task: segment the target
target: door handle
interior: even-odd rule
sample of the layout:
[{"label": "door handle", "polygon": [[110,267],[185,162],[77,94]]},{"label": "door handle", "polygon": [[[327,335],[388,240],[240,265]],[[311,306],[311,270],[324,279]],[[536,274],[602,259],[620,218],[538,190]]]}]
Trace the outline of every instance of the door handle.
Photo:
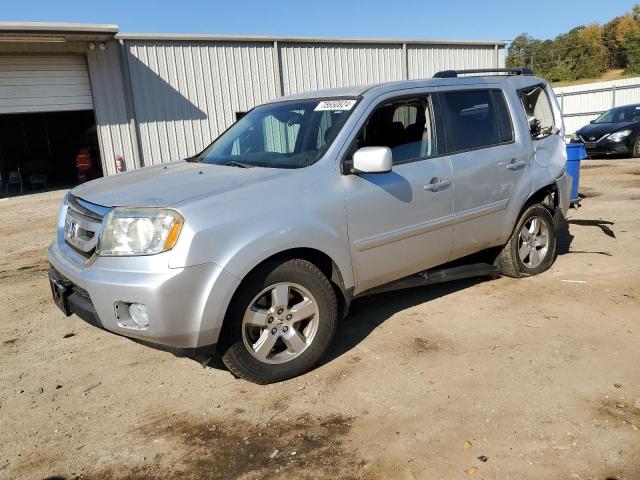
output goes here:
[{"label": "door handle", "polygon": [[424,189],[429,191],[436,192],[446,188],[451,185],[451,180],[445,179],[441,179],[437,177],[433,177],[428,184],[424,185]]},{"label": "door handle", "polygon": [[519,170],[523,168],[527,165],[527,161],[520,161],[514,158],[506,166],[509,170],[515,171]]}]

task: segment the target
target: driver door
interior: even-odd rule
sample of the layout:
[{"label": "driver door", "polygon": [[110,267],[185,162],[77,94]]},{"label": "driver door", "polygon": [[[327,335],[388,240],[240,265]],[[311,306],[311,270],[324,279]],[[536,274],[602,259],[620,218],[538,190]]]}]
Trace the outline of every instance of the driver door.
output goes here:
[{"label": "driver door", "polygon": [[350,148],[348,158],[359,148],[367,146],[385,146],[391,149],[393,157],[393,169],[389,173],[348,175],[343,176],[351,255],[357,282],[357,293],[446,262],[450,256],[452,243],[453,197],[453,178],[450,158],[438,156],[438,135],[435,126],[432,97],[427,93],[398,97],[388,96],[369,111],[367,118]]}]

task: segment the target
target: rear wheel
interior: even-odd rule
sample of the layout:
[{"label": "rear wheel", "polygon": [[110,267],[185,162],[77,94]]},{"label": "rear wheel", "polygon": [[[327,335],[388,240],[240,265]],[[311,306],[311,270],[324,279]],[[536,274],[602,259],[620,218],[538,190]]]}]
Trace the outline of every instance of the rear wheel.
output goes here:
[{"label": "rear wheel", "polygon": [[222,344],[228,346],[223,354],[223,360],[228,369],[238,377],[260,384],[277,382],[302,374],[314,366],[328,347],[334,335],[337,321],[337,302],[334,290],[324,274],[310,262],[300,259],[291,259],[267,264],[256,271],[245,281],[234,298],[223,327]]},{"label": "rear wheel", "polygon": [[555,258],[556,248],[556,240],[552,215],[547,208],[539,204],[531,206],[524,211],[517,223],[511,237],[498,256],[496,262],[500,271],[504,275],[516,278],[540,274],[550,268]]}]

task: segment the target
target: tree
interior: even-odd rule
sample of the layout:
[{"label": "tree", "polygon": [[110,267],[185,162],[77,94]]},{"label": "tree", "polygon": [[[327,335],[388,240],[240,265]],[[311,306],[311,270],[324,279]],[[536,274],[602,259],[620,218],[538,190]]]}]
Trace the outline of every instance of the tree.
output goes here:
[{"label": "tree", "polygon": [[530,66],[536,74],[547,78],[552,81],[571,80],[590,78],[597,78],[609,68],[626,68],[627,72],[640,73],[640,5],[635,5],[631,12],[613,19],[602,26],[595,23],[585,26],[578,26],[552,40],[538,40],[525,33],[519,34],[509,46],[506,62],[507,67]]},{"label": "tree", "polygon": [[506,59],[506,67],[511,68],[525,66],[530,66],[531,54],[531,43],[533,42],[533,38],[526,33],[522,33],[515,38],[511,43],[508,49],[508,55]]}]

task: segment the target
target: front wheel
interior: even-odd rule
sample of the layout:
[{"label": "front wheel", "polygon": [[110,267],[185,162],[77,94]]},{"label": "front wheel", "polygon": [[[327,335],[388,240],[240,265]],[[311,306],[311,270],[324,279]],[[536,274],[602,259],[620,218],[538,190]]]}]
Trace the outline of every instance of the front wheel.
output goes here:
[{"label": "front wheel", "polygon": [[526,209],[519,219],[511,237],[498,256],[496,262],[501,274],[515,278],[536,275],[549,269],[555,259],[556,249],[556,241],[553,218],[548,209],[541,205],[537,204]]},{"label": "front wheel", "polygon": [[238,377],[260,384],[273,383],[297,376],[312,368],[329,346],[334,335],[337,321],[337,301],[333,288],[324,274],[313,263],[300,259],[290,259],[267,264],[261,267],[244,282],[232,301],[222,332],[223,361],[229,370]]},{"label": "front wheel", "polygon": [[633,147],[632,156],[634,158],[640,158],[640,136],[639,136],[634,143]]}]

